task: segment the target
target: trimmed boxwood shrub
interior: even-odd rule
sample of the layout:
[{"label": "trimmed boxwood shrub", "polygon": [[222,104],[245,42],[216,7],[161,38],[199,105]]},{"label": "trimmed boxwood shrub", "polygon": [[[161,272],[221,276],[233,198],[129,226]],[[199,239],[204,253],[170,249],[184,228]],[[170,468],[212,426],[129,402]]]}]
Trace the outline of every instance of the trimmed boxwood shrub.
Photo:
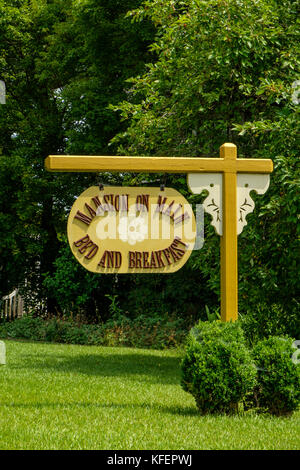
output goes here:
[{"label": "trimmed boxwood shrub", "polygon": [[253,393],[253,401],[255,405],[263,411],[276,415],[285,415],[289,414],[298,408],[300,404],[300,365],[291,359],[296,348],[293,348],[293,339],[273,336],[258,342],[252,352],[253,358],[258,370],[258,380]]},{"label": "trimmed boxwood shrub", "polygon": [[200,322],[189,334],[184,358],[181,365],[182,371],[181,384],[184,390],[192,394],[195,399],[197,407],[202,414],[219,412],[226,413],[238,411],[238,405],[253,388],[256,380],[256,368],[245,343],[244,335],[239,323],[226,323],[215,321],[213,322]]}]

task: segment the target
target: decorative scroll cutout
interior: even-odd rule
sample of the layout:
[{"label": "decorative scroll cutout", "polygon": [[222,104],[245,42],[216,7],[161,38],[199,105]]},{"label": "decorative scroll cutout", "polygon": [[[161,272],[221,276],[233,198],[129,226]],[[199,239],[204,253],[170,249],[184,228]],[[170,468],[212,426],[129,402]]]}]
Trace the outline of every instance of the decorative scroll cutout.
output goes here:
[{"label": "decorative scroll cutout", "polygon": [[239,173],[237,176],[237,207],[238,213],[237,232],[238,236],[242,231],[245,225],[247,225],[246,216],[254,210],[255,204],[250,195],[250,191],[254,190],[259,194],[264,194],[267,190],[269,186],[270,180],[270,174],[245,174]]},{"label": "decorative scroll cutout", "polygon": [[213,225],[215,229],[217,234],[222,235],[222,173],[193,173],[188,175],[188,185],[192,193],[196,194],[200,194],[202,191],[206,190],[210,193],[203,202],[204,210],[212,216],[212,220],[211,225]]},{"label": "decorative scroll cutout", "polygon": [[[222,173],[193,173],[188,175],[188,185],[192,193],[199,194],[206,189],[210,193],[203,202],[204,210],[212,216],[212,220],[211,225],[213,225],[218,235],[222,236],[222,217],[223,213],[222,194]],[[250,195],[250,191],[254,190],[259,194],[263,194],[268,190],[270,179],[270,174],[247,174],[239,173],[237,176],[237,234],[241,233],[245,225],[247,225],[246,216],[254,210],[255,204]]]}]

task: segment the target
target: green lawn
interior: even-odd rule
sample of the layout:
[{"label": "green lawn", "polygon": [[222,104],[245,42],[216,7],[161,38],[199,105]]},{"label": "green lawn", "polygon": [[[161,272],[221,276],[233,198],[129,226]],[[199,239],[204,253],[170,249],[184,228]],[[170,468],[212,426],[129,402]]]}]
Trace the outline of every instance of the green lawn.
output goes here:
[{"label": "green lawn", "polygon": [[243,415],[234,417],[220,416],[199,417],[192,397],[180,388],[180,353],[175,351],[160,351],[133,349],[33,343],[12,341],[6,341],[7,355],[7,365],[0,367],[0,449],[148,449],[152,450],[209,449],[299,449],[299,412],[288,418],[275,418],[267,416]]}]

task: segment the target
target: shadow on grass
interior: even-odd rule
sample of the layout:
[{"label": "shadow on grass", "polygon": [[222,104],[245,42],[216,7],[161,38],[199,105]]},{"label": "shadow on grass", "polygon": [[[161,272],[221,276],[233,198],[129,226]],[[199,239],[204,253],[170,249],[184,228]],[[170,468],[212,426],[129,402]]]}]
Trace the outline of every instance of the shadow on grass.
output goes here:
[{"label": "shadow on grass", "polygon": [[26,354],[22,355],[22,362],[12,368],[25,369],[38,372],[38,371],[53,373],[68,373],[81,374],[89,376],[110,377],[127,377],[135,380],[149,383],[172,384],[179,384],[180,380],[180,357],[158,356],[144,351],[137,353],[129,353],[123,354],[99,352],[99,354],[67,355],[61,355],[45,354],[38,356],[35,354]]},{"label": "shadow on grass", "polygon": [[98,409],[100,408],[108,410],[113,410],[118,409],[130,411],[134,409],[143,409],[165,414],[170,414],[175,416],[192,417],[197,417],[201,416],[196,407],[187,407],[183,408],[178,406],[169,406],[154,404],[151,405],[146,403],[137,404],[125,403],[107,403],[75,402],[67,403],[40,402],[36,403],[2,403],[2,406],[6,406],[10,408],[23,409],[28,409],[32,408],[39,409],[60,409],[91,408]]}]

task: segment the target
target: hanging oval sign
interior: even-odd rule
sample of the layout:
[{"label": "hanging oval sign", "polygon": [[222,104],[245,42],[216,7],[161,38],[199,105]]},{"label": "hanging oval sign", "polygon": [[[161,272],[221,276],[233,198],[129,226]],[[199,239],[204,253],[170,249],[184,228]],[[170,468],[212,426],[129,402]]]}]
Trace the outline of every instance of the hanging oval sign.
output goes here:
[{"label": "hanging oval sign", "polygon": [[95,186],[87,189],[77,198],[71,210],[68,220],[68,239],[73,255],[87,270],[98,273],[169,273],[174,272],[181,268],[187,261],[195,244],[196,236],[196,222],[191,206],[179,192],[171,188],[165,189],[141,187],[107,187],[102,190]]}]

